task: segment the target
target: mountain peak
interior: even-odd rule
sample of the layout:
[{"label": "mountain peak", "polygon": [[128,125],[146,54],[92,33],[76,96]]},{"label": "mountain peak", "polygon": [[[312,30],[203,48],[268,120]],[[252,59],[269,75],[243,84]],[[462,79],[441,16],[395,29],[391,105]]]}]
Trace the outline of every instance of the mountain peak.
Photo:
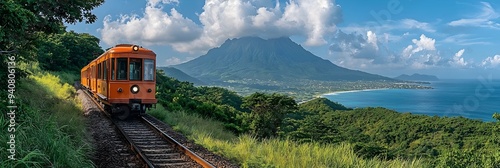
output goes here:
[{"label": "mountain peak", "polygon": [[298,44],[294,42],[288,37],[284,37],[265,39],[250,36],[226,40],[220,47],[209,50],[206,54],[188,62],[174,66],[192,76],[207,81],[220,81],[246,79],[269,80],[279,80],[302,79],[334,81],[345,80],[392,80],[388,78],[359,71],[355,71],[340,67],[311,53]]}]

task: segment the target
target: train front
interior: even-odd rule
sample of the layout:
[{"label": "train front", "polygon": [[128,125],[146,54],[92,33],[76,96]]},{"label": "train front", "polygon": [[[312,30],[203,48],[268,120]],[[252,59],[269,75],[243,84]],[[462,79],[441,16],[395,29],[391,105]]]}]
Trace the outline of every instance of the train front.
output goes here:
[{"label": "train front", "polygon": [[157,101],[155,96],[156,90],[156,80],[155,65],[156,55],[153,51],[134,45],[118,45],[111,49],[110,52],[111,75],[110,73],[111,79],[109,82],[108,88],[109,97],[108,101],[111,105],[111,113],[121,119],[127,118],[131,115],[142,114],[148,109],[158,102]]}]

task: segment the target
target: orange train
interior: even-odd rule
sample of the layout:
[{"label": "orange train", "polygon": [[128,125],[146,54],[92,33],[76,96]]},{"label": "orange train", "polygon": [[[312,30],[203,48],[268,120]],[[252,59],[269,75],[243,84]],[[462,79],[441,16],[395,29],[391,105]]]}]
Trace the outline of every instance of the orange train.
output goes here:
[{"label": "orange train", "polygon": [[93,97],[102,103],[106,111],[120,119],[125,119],[132,115],[140,115],[157,103],[155,95],[156,91],[156,72],[155,74],[156,55],[153,51],[135,45],[127,44],[120,44],[108,50],[81,69],[81,83],[84,88],[93,95]]}]

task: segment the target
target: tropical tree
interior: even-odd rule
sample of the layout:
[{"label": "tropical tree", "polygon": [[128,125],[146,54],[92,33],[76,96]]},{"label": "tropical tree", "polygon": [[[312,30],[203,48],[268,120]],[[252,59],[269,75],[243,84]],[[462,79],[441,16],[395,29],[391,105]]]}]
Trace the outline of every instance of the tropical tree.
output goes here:
[{"label": "tropical tree", "polygon": [[[7,71],[8,67],[7,62],[17,62],[20,60],[35,60],[35,47],[34,43],[38,37],[38,32],[51,33],[61,33],[63,22],[70,23],[75,23],[84,21],[87,23],[93,23],[98,18],[90,12],[96,7],[102,4],[104,0],[67,1],[53,0],[0,0],[0,14],[1,18],[0,31],[0,86],[7,86],[7,72],[14,72],[12,71]],[[1,87],[0,92],[0,97],[5,97],[7,87]],[[15,71],[16,78],[20,75],[19,70]],[[4,111],[4,107],[0,105],[1,111]],[[8,65],[14,65],[12,63]]]},{"label": "tropical tree", "polygon": [[39,33],[39,38],[38,38],[35,46],[36,50],[36,55],[42,69],[58,71],[59,70],[72,70],[77,71],[99,55],[104,52],[99,45],[99,40],[98,38],[87,33],[77,33],[73,31],[63,33],[51,34]]},{"label": "tropical tree", "polygon": [[297,108],[297,105],[293,98],[288,96],[274,93],[270,95],[262,93],[257,92],[243,99],[242,107],[250,109],[251,113],[247,117],[245,121],[249,126],[251,134],[259,138],[266,138],[275,136],[286,114],[298,109]]}]

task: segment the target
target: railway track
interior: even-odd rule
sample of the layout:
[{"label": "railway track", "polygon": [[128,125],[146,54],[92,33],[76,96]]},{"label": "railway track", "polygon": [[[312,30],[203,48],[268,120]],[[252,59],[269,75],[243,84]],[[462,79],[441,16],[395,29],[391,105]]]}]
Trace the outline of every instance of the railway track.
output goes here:
[{"label": "railway track", "polygon": [[[129,120],[123,121],[113,118],[107,115],[111,120],[127,142],[129,146],[144,163],[148,167],[206,167],[215,167],[179,143],[160,129],[160,123],[157,119],[146,114],[146,115],[133,118]],[[92,100],[99,108],[101,112],[107,114],[102,107],[96,100],[92,99],[90,95],[86,93],[88,98]]]}]

